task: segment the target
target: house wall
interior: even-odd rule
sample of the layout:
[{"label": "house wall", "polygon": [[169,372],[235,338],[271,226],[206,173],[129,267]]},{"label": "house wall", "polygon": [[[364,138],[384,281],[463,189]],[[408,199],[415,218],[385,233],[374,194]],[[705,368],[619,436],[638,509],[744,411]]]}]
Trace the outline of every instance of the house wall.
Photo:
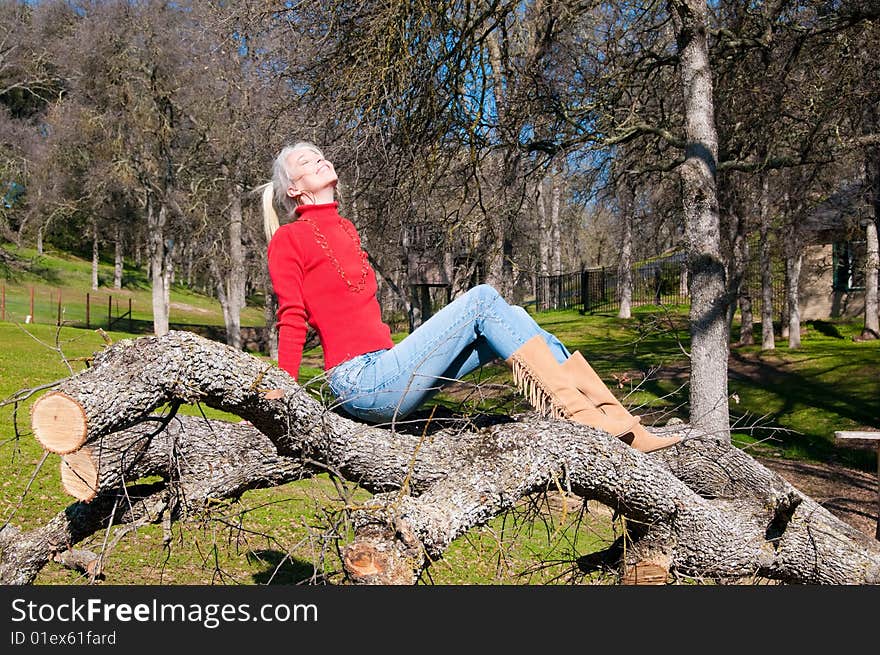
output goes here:
[{"label": "house wall", "polygon": [[799,291],[800,307],[802,320],[810,320],[846,317],[857,317],[864,314],[865,306],[865,297],[864,290],[845,292],[833,290],[832,244],[812,245],[805,248]]}]

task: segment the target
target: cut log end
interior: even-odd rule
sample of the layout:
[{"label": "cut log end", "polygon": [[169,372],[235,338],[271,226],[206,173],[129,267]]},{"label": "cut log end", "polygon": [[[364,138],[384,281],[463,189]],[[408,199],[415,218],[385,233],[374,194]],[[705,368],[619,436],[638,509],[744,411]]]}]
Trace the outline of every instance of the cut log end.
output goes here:
[{"label": "cut log end", "polygon": [[77,451],[63,456],[60,467],[62,485],[67,493],[81,501],[88,502],[96,497],[98,485],[98,470],[92,457],[91,450],[86,446]]},{"label": "cut log end", "polygon": [[669,568],[655,562],[647,561],[643,561],[631,566],[626,567],[620,583],[626,585],[663,585],[667,583],[669,572]]},{"label": "cut log end", "polygon": [[356,579],[362,579],[383,574],[387,568],[386,558],[373,547],[365,544],[354,544],[346,550],[344,563],[345,569]]},{"label": "cut log end", "polygon": [[409,552],[409,548],[402,543],[396,540],[394,533],[376,533],[368,528],[369,535],[364,541],[356,541],[345,549],[343,556],[343,565],[347,574],[354,584],[380,585],[408,585],[415,584],[417,571],[421,569],[422,561],[416,561]]},{"label": "cut log end", "polygon": [[87,423],[85,411],[75,399],[61,392],[53,392],[44,395],[35,401],[31,409],[31,425],[35,437],[46,450],[63,455],[74,452],[84,444],[87,434]]}]

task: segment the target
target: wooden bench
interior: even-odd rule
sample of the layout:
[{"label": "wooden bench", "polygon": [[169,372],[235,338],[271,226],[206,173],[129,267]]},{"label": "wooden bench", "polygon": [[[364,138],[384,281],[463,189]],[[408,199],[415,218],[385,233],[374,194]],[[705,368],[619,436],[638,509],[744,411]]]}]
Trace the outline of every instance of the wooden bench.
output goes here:
[{"label": "wooden bench", "polygon": [[838,445],[855,448],[860,448],[873,449],[877,452],[878,464],[877,474],[878,478],[877,519],[877,526],[875,534],[875,538],[880,540],[880,431],[835,431],[835,441]]}]

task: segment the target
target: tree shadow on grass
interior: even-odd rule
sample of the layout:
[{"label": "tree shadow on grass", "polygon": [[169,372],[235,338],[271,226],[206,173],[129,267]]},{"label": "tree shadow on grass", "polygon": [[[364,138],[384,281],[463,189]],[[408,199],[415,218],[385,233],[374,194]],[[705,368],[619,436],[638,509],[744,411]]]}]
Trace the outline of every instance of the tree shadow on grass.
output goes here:
[{"label": "tree shadow on grass", "polygon": [[291,557],[285,553],[275,550],[268,549],[249,552],[247,558],[249,562],[259,564],[265,567],[263,571],[253,574],[252,578],[256,584],[269,585],[329,584],[321,572],[316,570],[313,563]]},{"label": "tree shadow on grass", "polygon": [[[876,403],[860,403],[852,395],[840,390],[835,385],[819,380],[816,376],[830,373],[844,364],[837,361],[820,371],[807,375],[787,371],[783,368],[733,351],[731,357],[730,380],[745,379],[755,387],[778,397],[782,403],[778,410],[767,416],[770,423],[777,424],[780,417],[794,413],[799,406],[810,407],[843,417],[861,425],[873,425],[880,414]],[[875,466],[875,455],[864,451],[836,446],[833,441],[833,433],[825,436],[785,432],[781,432],[774,437],[782,448],[795,448],[804,453],[808,458],[819,461],[836,461],[865,470]],[[815,358],[832,357],[831,355],[820,355]]]},{"label": "tree shadow on grass", "polygon": [[805,323],[817,332],[826,336],[838,339],[844,339],[845,337],[841,334],[836,325],[827,321],[817,319],[808,321]]}]

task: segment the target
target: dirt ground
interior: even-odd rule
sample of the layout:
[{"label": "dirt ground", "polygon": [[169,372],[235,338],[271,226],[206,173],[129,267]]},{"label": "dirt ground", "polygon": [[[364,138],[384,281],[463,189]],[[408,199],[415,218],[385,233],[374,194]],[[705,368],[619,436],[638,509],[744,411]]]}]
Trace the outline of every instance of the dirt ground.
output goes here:
[{"label": "dirt ground", "polygon": [[878,523],[878,480],[876,474],[832,464],[817,464],[769,458],[755,458],[766,467],[776,472],[801,491],[810,496],[840,519],[871,537],[875,536]]}]

